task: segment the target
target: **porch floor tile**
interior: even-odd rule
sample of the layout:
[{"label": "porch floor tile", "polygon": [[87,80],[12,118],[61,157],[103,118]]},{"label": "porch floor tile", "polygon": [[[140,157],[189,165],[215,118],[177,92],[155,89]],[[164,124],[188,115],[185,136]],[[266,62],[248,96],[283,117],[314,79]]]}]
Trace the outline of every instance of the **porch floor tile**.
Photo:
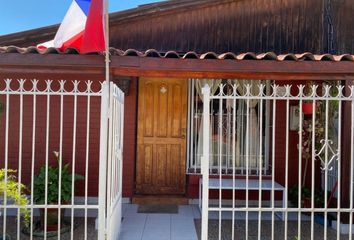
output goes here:
[{"label": "porch floor tile", "polygon": [[[130,204],[123,204],[123,217],[122,228],[119,240],[198,240],[194,222],[194,219],[200,219],[200,212],[197,205],[187,205],[179,206],[179,214],[149,214],[137,213],[138,205]],[[245,212],[235,212],[235,220],[245,220]],[[210,212],[208,217],[212,220],[219,220],[219,212]],[[227,220],[232,219],[232,212],[222,212],[222,219]],[[273,215],[269,212],[264,212],[262,215],[262,220],[271,220]],[[249,212],[249,220],[258,220],[258,212]],[[288,217],[289,221],[295,221],[298,217],[298,213],[289,213]],[[301,219],[303,221],[310,221],[310,217],[302,214]],[[274,216],[275,221],[282,221],[276,216]]]},{"label": "porch floor tile", "polygon": [[[246,213],[244,212],[236,212],[235,215],[235,220],[245,220],[246,218]],[[272,213],[270,212],[263,212],[261,216],[263,220],[267,220],[271,221],[272,217]],[[289,214],[288,212],[288,220],[290,221],[294,221],[298,220],[298,213],[294,213],[290,212]],[[249,212],[248,217],[249,220],[258,220],[259,214],[258,216],[258,212]],[[231,220],[232,218],[232,213],[230,212],[222,212],[221,217],[222,215],[222,219],[227,220]],[[218,220],[219,218],[219,212],[209,212],[209,219],[214,220]],[[304,221],[309,221],[311,220],[310,216],[309,216],[302,214],[301,216],[301,220]],[[275,213],[274,216],[274,220],[277,221],[282,221]],[[199,218],[201,217],[197,218],[195,219],[201,219]]]},{"label": "porch floor tile", "polygon": [[120,239],[133,240],[142,240],[143,228],[141,228],[133,226],[122,226],[120,235]]},{"label": "porch floor tile", "polygon": [[[123,204],[123,217],[122,228],[119,240],[198,240],[194,224],[195,212],[194,205],[179,206],[179,214],[145,214],[137,213],[138,205],[132,204]],[[199,212],[198,208],[195,209]]]}]

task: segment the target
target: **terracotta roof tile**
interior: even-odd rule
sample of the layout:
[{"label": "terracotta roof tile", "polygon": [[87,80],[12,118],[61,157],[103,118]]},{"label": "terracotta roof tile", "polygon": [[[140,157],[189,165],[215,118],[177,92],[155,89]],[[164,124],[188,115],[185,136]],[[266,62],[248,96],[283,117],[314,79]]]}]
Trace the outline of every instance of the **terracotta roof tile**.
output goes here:
[{"label": "terracotta roof tile", "polygon": [[[354,55],[346,54],[340,55],[322,54],[320,55],[307,52],[298,54],[293,54],[291,53],[278,55],[273,52],[269,52],[257,54],[252,52],[237,54],[230,52],[219,54],[212,52],[208,52],[200,54],[192,51],[185,53],[181,53],[174,51],[170,51],[162,53],[154,49],[149,49],[143,52],[135,49],[122,50],[113,48],[110,48],[110,53],[115,56],[130,56],[143,57],[166,58],[193,59],[199,59],[204,60],[204,59],[227,60],[263,60],[286,61],[332,61],[336,62],[343,61],[354,61]],[[50,48],[43,50],[33,47],[23,48],[12,46],[0,47],[0,54],[8,53],[31,54],[40,54],[44,55],[49,54],[78,54],[77,50],[73,48],[70,48],[63,52],[55,48]]]}]

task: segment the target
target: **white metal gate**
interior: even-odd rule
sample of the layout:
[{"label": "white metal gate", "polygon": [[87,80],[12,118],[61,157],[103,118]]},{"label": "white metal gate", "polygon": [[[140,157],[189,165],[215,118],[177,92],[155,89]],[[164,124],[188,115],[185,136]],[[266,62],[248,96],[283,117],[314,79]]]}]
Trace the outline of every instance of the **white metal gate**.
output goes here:
[{"label": "white metal gate", "polygon": [[[215,94],[211,94],[209,85],[205,85],[202,91],[203,97],[203,153],[201,161],[202,218],[201,227],[201,239],[348,239],[352,239],[353,210],[354,142],[354,86],[342,86],[343,82],[321,82],[313,84],[295,86],[271,84],[269,91],[266,85],[256,81],[230,80],[223,80]],[[244,170],[240,175],[236,163],[240,155],[240,138],[244,144],[245,160]],[[222,118],[226,113],[231,120],[231,124],[227,126],[231,141],[224,141],[223,130],[225,126]],[[240,117],[244,118],[242,136],[238,135]],[[269,154],[269,169],[265,169],[265,162],[263,156]],[[243,104],[247,112],[241,116],[237,112]],[[217,121],[217,129],[212,131],[210,127],[212,121]],[[224,149],[230,149],[230,159],[225,159]],[[217,151],[211,140],[217,139]],[[270,145],[264,144],[269,137]],[[342,153],[346,146],[346,155]],[[269,115],[270,121],[264,118]],[[265,114],[267,108],[270,114]]]},{"label": "white metal gate", "polygon": [[124,95],[112,82],[109,87],[105,82],[52,80],[18,80],[6,79],[0,81],[0,212],[0,239],[35,239],[39,237],[45,239],[53,235],[58,239],[117,239],[119,233],[121,218],[122,184],[122,159],[124,104]]},{"label": "white metal gate", "polygon": [[124,115],[124,93],[115,85],[112,82],[110,86],[109,122],[108,153],[107,186],[107,239],[117,240],[120,232],[122,216],[122,175],[123,153],[123,137]]}]

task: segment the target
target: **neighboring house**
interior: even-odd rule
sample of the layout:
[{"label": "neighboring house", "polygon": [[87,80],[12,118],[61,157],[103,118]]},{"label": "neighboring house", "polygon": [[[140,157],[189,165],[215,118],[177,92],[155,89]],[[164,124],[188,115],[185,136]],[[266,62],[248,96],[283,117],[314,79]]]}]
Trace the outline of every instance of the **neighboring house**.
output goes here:
[{"label": "neighboring house", "polygon": [[[318,80],[320,84],[327,80],[340,80],[343,84],[350,85],[354,75],[354,2],[350,0],[314,0],[310,1],[294,0],[179,0],[144,5],[134,9],[110,14],[111,79],[125,92],[125,110],[123,172],[123,197],[139,202],[172,196],[174,200],[181,203],[189,199],[197,199],[199,192],[200,164],[200,125],[202,109],[200,79],[216,79],[209,84],[226,83],[228,79],[252,79],[281,85],[306,83],[311,80]],[[73,49],[63,53],[53,49],[42,51],[30,46],[52,39],[58,27],[58,25],[0,36],[0,72],[0,78],[55,79],[104,81],[104,58],[101,54],[80,55]],[[271,179],[273,173],[278,184],[285,185],[285,149],[286,133],[284,125],[286,108],[284,104],[276,104],[276,119],[271,118],[272,106],[267,104],[261,113],[259,108],[251,110],[253,129],[258,128],[260,114],[264,120],[263,134],[264,141],[262,149],[254,143],[257,152],[249,158],[250,174],[255,179],[259,174],[257,160],[261,156],[265,165],[261,168],[266,179]],[[288,185],[292,186],[298,183],[298,132],[296,128],[289,132],[288,162],[289,166]],[[227,154],[232,136],[226,134],[221,136],[217,130],[211,130],[213,137],[213,153],[218,159],[218,148]],[[97,172],[99,150],[98,137],[99,128],[91,121],[96,140],[91,142],[90,153],[93,159],[90,165],[92,173]],[[350,170],[350,145],[345,143],[342,147],[342,186],[348,186],[349,178],[344,172]],[[231,175],[232,164],[228,163],[227,156],[222,156],[222,172],[226,175]],[[236,175],[245,176],[246,163],[240,158],[237,163]],[[342,192],[342,206],[349,204],[349,193]],[[211,163],[212,174],[218,175],[218,161]],[[83,152],[78,148],[77,168],[83,171],[80,156]],[[350,133],[342,132],[342,143],[350,141]],[[342,117],[342,126],[350,127],[350,118]],[[245,136],[246,129],[239,125],[236,133]],[[97,188],[90,188],[90,196],[97,196]],[[343,106],[343,114],[350,115],[350,108]],[[97,116],[91,118],[99,117],[99,102],[95,102]],[[219,109],[216,103],[214,112],[217,119]],[[291,101],[290,106],[299,106],[298,101]],[[272,146],[272,130],[277,136]],[[245,146],[238,145],[238,151],[245,151]],[[89,182],[96,183],[98,173]],[[321,179],[321,175],[316,172],[316,180]],[[273,157],[275,166],[272,174],[272,163]],[[216,119],[212,127],[218,128]],[[242,136],[234,140],[242,142]],[[55,141],[50,146],[55,150]],[[225,142],[221,148],[219,142]],[[272,129],[271,125],[280,127]],[[240,152],[238,156],[246,156]],[[311,174],[309,166],[307,174]],[[242,118],[241,112],[237,117]]]}]

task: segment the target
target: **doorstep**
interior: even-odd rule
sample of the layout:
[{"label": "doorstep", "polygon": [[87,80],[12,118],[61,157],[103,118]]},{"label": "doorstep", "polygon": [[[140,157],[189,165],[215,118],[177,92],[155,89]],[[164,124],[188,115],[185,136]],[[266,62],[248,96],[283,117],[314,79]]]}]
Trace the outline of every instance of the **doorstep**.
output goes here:
[{"label": "doorstep", "polygon": [[188,205],[189,201],[189,199],[184,196],[178,195],[134,195],[132,198],[132,204],[149,205],[147,204],[156,205]]}]

